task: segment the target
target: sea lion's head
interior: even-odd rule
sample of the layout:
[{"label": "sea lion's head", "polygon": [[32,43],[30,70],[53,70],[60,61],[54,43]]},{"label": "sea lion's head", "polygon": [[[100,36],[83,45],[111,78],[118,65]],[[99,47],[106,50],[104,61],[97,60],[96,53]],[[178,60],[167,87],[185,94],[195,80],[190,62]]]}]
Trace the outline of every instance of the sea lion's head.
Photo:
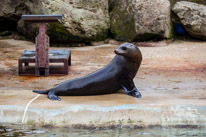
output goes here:
[{"label": "sea lion's head", "polygon": [[113,51],[118,55],[119,55],[123,56],[132,62],[141,62],[142,58],[142,55],[138,47],[131,43],[125,43],[121,45],[116,49]]}]

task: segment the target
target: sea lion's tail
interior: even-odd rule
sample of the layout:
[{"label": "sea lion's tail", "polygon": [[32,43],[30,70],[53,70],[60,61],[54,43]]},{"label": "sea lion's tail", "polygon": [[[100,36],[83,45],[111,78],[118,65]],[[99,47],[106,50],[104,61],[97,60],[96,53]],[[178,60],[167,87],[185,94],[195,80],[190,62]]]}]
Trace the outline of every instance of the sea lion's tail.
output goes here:
[{"label": "sea lion's tail", "polygon": [[48,94],[49,90],[40,91],[38,90],[33,90],[34,93],[43,94]]}]

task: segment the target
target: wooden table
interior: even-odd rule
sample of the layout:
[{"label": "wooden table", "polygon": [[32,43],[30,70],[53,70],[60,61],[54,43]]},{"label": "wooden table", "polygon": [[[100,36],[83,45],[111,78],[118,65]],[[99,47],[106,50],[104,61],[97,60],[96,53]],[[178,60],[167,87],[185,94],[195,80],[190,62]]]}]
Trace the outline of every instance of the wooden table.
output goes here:
[{"label": "wooden table", "polygon": [[25,23],[38,23],[39,25],[39,33],[35,41],[35,51],[30,51],[26,50],[22,55],[19,60],[19,75],[32,75],[31,71],[26,72],[26,69],[24,69],[22,64],[25,63],[25,67],[26,67],[30,64],[28,63],[34,63],[35,61],[35,76],[39,76],[42,74],[46,75],[44,76],[49,76],[50,72],[50,68],[49,63],[55,63],[63,62],[64,64],[64,69],[63,73],[57,71],[56,74],[68,74],[68,65],[71,65],[71,54],[70,50],[57,50],[49,51],[49,38],[46,34],[46,23],[54,23],[58,22],[58,20],[62,19],[62,15],[22,15],[21,19],[25,21]]}]

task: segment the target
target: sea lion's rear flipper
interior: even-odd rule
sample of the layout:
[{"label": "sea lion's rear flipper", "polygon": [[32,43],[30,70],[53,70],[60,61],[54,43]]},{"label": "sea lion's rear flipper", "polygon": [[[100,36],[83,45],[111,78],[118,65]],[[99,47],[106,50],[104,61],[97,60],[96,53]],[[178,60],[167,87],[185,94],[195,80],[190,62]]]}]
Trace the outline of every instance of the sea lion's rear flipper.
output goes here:
[{"label": "sea lion's rear flipper", "polygon": [[49,99],[55,101],[61,101],[61,99],[56,95],[54,90],[50,90],[52,91],[49,91],[48,96]]},{"label": "sea lion's rear flipper", "polygon": [[33,90],[34,93],[43,94],[48,94],[49,90],[40,91],[38,90]]},{"label": "sea lion's rear flipper", "polygon": [[121,85],[121,86],[124,90],[126,94],[132,96],[136,98],[140,98],[143,96],[141,94],[135,86],[131,89],[133,90],[128,90],[125,86]]}]

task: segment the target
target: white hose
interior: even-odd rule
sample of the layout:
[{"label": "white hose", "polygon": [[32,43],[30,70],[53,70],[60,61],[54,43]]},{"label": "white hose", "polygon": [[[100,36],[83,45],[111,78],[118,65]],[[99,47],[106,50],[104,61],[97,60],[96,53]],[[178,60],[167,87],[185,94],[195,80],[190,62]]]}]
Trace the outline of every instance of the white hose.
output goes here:
[{"label": "white hose", "polygon": [[29,101],[26,106],[24,112],[22,120],[22,123],[25,123],[25,118],[29,105],[41,95],[39,93],[38,95]]}]

